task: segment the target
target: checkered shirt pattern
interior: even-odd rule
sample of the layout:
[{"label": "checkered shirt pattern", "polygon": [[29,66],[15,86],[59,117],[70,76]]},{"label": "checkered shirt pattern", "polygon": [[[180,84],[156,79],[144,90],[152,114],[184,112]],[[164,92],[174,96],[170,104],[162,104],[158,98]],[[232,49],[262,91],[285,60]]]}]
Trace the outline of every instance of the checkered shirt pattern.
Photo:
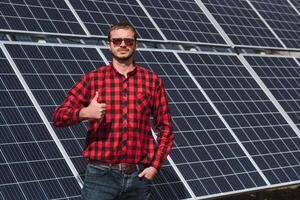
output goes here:
[{"label": "checkered shirt pattern", "polygon": [[[95,95],[96,91],[99,93],[98,102],[106,103],[106,112],[103,120],[94,119],[88,121],[90,122],[83,153],[84,157],[89,159],[96,160],[108,163],[126,163],[143,164],[155,167],[160,168],[170,151],[174,138],[166,93],[161,79],[156,74],[145,68],[136,65],[133,71],[127,74],[127,78],[117,72],[111,64],[106,66],[101,67],[82,76],[80,80],[72,87],[66,95],[64,102],[55,109],[53,115],[53,122],[55,126],[67,126],[80,122],[79,112],[82,108],[88,106]],[[157,142],[155,143],[151,130],[151,120],[154,127],[157,131]]]}]

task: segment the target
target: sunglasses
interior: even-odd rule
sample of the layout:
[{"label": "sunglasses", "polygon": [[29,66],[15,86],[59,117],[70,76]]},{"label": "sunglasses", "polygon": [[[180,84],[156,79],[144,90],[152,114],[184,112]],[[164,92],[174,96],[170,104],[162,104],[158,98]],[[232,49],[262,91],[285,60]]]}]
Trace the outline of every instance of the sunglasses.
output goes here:
[{"label": "sunglasses", "polygon": [[115,46],[120,46],[122,43],[123,40],[125,44],[127,46],[133,46],[133,45],[135,41],[135,39],[129,38],[111,38],[111,40],[110,40],[113,44]]}]

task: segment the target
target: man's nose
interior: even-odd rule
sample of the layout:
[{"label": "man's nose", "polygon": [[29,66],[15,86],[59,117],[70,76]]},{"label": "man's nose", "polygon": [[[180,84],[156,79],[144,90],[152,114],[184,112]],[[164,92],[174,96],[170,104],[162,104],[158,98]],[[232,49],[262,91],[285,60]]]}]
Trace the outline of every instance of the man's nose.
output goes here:
[{"label": "man's nose", "polygon": [[120,45],[121,47],[125,47],[126,45],[124,40],[123,39]]}]

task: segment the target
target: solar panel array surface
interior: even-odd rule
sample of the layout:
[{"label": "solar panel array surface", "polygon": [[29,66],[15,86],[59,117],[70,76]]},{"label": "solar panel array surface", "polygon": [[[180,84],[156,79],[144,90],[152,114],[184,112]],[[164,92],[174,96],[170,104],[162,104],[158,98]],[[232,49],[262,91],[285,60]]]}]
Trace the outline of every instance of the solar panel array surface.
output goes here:
[{"label": "solar panel array surface", "polygon": [[0,146],[0,169],[1,173],[0,186],[0,195],[1,199],[12,199],[10,200],[25,199],[80,199],[80,187],[59,150],[42,120],[16,75],[2,51],[0,53]]},{"label": "solar panel array surface", "polygon": [[300,49],[300,16],[286,0],[263,0],[265,1],[257,0],[249,0],[266,21],[269,25],[283,42],[287,48],[295,48]]},{"label": "solar panel array surface", "polygon": [[[74,85],[75,81],[79,80],[82,74],[95,69],[95,67],[104,65],[99,54],[95,48],[72,47],[58,46],[51,46],[7,44],[6,47],[14,61],[45,114],[49,122],[51,122],[52,114],[54,108],[63,101],[64,94]],[[83,123],[72,126],[69,128],[59,128],[53,127],[57,135],[73,162],[79,173],[83,175],[85,169],[85,165],[82,156],[83,145],[85,140],[85,134],[87,130],[87,123]]]},{"label": "solar panel array surface", "polygon": [[237,56],[217,55],[185,54],[179,54],[184,62],[215,105],[248,152],[271,184],[278,184],[299,181],[300,175],[300,139],[266,95],[243,65]]},{"label": "solar panel array surface", "polygon": [[[62,102],[65,94],[83,74],[107,63],[111,58],[110,52],[104,47],[82,45],[84,37],[106,37],[106,31],[110,25],[123,20],[131,22],[136,28],[139,39],[155,44],[169,42],[183,44],[203,44],[213,47],[217,46],[275,48],[300,49],[300,2],[295,0],[228,0],[224,1],[210,0],[187,0],[183,1],[171,0],[160,1],[138,0],[106,1],[96,0],[0,0],[0,172],[0,199],[80,199],[81,178],[75,177],[77,172],[83,180],[86,162],[81,156],[88,124],[85,122],[65,128],[57,128],[51,125],[51,115],[55,107]],[[181,51],[147,49],[145,44],[135,55],[137,64],[147,67],[162,77],[167,91],[176,137],[173,149],[152,186],[152,199],[202,199],[300,183],[300,111],[299,92],[300,58],[280,56],[263,56],[214,53],[196,53]],[[31,33],[37,35],[75,36],[74,44],[44,44],[17,42],[11,42],[6,40],[32,39]],[[69,38],[60,38],[54,41],[62,43],[70,42]],[[233,43],[227,44],[225,40],[228,36]],[[28,33],[24,35],[14,35],[13,32]],[[48,43],[52,38],[44,38]],[[261,80],[268,89],[261,85]],[[219,25],[225,32],[219,30]]]},{"label": "solar panel array surface", "polygon": [[180,42],[181,41],[185,41],[201,43],[226,44],[226,43],[220,34],[206,16],[195,1],[193,0],[178,1],[174,0],[156,1],[144,0],[140,0],[153,19],[168,40]]},{"label": "solar panel array surface", "polygon": [[[299,168],[299,138],[293,131],[255,82],[246,69],[234,55],[216,55],[179,53],[180,57],[196,78],[245,148],[249,152],[259,169],[254,166],[236,140],[207,101],[173,52],[151,51],[144,50],[136,53],[136,61],[142,65],[147,66],[162,77],[166,86],[171,108],[176,136],[174,148],[170,156],[176,167],[175,168],[182,178],[180,179],[168,161],[153,186],[153,196],[157,199],[167,199],[172,196],[178,199],[188,198],[191,196],[181,181],[185,181],[195,197],[208,196],[223,193],[240,191],[262,187],[267,185],[257,170],[261,169],[271,184],[283,183],[300,180],[297,172]],[[51,112],[57,104],[61,102],[64,94],[84,72],[92,70],[97,66],[104,65],[100,56],[95,48],[79,47],[72,46],[68,47],[58,46],[4,44],[39,104],[50,121]],[[86,124],[70,128],[53,128],[71,158],[78,171],[82,176],[85,166],[81,154]],[[110,54],[108,50],[102,49],[107,60],[110,60]]]},{"label": "solar panel array surface", "polygon": [[85,35],[84,31],[71,11],[67,5],[64,0],[15,0],[11,1],[0,1],[0,30],[16,31],[37,32],[47,33],[48,34],[53,33],[70,34],[81,35]]},{"label": "solar panel array surface", "polygon": [[221,26],[225,32],[230,38],[232,42],[236,45],[242,45],[262,47],[283,47],[275,36],[267,26],[263,22],[260,18],[258,14],[253,10],[246,0],[241,0],[237,1],[233,0],[222,1],[214,0],[202,0],[203,3]]},{"label": "solar panel array surface", "polygon": [[162,40],[162,37],[152,23],[140,6],[135,0],[133,1],[124,0],[122,1],[113,0],[109,1],[95,0],[86,0],[82,1],[74,0],[69,0],[73,7],[76,11],[87,28],[92,35],[101,36],[106,36],[108,28],[113,24],[120,21],[127,21],[133,24],[136,29],[139,38],[145,39]]},{"label": "solar panel array surface", "polygon": [[290,57],[259,56],[245,56],[246,59],[267,87],[272,93],[280,104],[289,115],[295,124],[300,128],[300,98],[299,94],[300,90],[300,66],[296,62],[294,58]]}]

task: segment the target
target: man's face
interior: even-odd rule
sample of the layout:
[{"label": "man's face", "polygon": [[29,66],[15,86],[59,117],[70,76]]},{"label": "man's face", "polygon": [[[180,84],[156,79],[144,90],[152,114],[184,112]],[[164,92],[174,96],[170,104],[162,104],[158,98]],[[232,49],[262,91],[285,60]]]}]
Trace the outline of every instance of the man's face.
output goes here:
[{"label": "man's face", "polygon": [[110,36],[111,36],[111,40],[109,41],[108,46],[114,58],[118,60],[125,61],[131,58],[136,48],[136,42],[134,38],[134,32],[130,29],[118,29],[111,31]]}]

